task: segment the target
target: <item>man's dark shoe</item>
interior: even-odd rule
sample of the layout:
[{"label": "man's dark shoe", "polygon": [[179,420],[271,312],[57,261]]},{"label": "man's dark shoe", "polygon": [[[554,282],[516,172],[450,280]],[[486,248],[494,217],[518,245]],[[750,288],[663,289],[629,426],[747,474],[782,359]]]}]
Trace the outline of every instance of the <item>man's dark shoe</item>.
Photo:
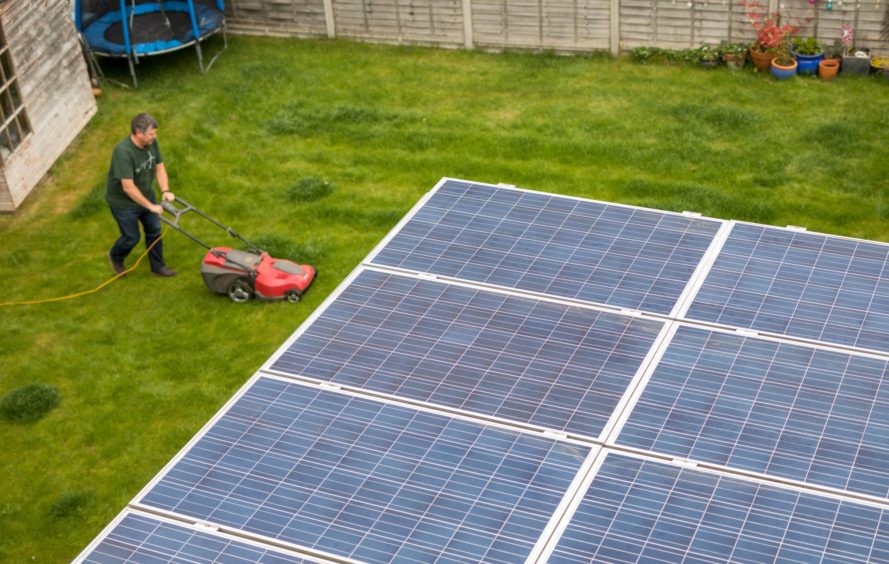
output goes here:
[{"label": "man's dark shoe", "polygon": [[157,276],[166,277],[172,277],[177,275],[176,271],[168,268],[165,266],[158,270],[154,270],[151,272]]},{"label": "man's dark shoe", "polygon": [[126,269],[123,263],[114,261],[109,251],[108,257],[112,267],[113,271],[118,275],[124,274],[126,273]]}]

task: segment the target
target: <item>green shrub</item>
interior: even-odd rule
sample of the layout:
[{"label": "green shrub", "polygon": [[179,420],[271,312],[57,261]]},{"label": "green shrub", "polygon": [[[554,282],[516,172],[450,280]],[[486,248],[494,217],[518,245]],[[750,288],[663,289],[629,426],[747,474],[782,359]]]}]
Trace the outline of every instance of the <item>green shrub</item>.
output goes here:
[{"label": "green shrub", "polygon": [[11,391],[0,400],[0,414],[6,420],[19,423],[31,422],[39,420],[60,403],[61,397],[56,388],[52,386],[34,383]]},{"label": "green shrub", "polygon": [[331,194],[334,190],[335,186],[329,182],[316,177],[302,177],[294,185],[287,189],[285,194],[287,202],[311,202],[325,197]]},{"label": "green shrub", "polygon": [[92,493],[85,491],[68,491],[53,502],[50,508],[50,515],[56,518],[65,518],[79,514],[92,499]]},{"label": "green shrub", "polygon": [[69,217],[73,219],[81,219],[93,216],[106,207],[104,195],[105,193],[105,181],[93,187],[68,213]]},{"label": "green shrub", "polygon": [[297,242],[293,240],[279,235],[271,234],[261,234],[257,237],[250,240],[261,249],[269,253],[272,257],[290,260],[298,263],[309,264],[314,264],[321,261],[324,255],[325,248],[316,242],[312,241],[301,241]]}]

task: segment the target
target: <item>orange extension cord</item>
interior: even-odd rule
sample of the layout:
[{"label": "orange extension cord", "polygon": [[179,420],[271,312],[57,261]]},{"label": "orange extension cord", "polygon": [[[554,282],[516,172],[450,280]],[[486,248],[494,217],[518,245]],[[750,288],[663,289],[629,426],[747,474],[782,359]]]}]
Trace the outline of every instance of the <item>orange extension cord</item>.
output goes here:
[{"label": "orange extension cord", "polygon": [[116,275],[93,289],[64,296],[37,300],[0,302],[0,307],[19,305],[34,305],[62,301],[80,297],[95,293],[127,274],[136,269],[140,263],[154,246],[169,232],[169,227],[166,227],[161,236],[156,239],[136,261],[132,266],[121,273]]}]

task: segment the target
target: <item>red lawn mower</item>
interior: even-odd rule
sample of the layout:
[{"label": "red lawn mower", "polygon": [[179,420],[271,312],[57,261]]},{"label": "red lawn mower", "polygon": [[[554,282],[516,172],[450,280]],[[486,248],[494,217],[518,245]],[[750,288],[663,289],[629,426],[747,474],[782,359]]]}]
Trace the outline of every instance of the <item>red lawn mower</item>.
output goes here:
[{"label": "red lawn mower", "polygon": [[[175,202],[183,207],[179,208],[170,202],[162,202],[163,209],[174,217],[172,221],[161,215],[161,220],[182,233],[208,250],[202,262],[201,272],[205,283],[210,290],[220,294],[227,294],[231,300],[240,303],[248,301],[255,296],[260,300],[276,301],[285,300],[292,303],[299,302],[302,296],[314,279],[316,272],[312,266],[298,264],[288,260],[273,258],[230,228],[210,217],[181,199],[176,197]],[[190,211],[197,214],[246,244],[252,252],[233,249],[228,247],[211,247],[179,225],[181,217]]]}]

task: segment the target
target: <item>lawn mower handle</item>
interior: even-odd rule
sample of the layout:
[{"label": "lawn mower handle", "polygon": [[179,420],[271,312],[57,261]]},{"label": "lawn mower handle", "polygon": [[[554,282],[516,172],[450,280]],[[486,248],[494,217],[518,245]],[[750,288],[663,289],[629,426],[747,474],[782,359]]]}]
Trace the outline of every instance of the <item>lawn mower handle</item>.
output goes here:
[{"label": "lawn mower handle", "polygon": [[176,196],[173,201],[185,207],[180,208],[176,206],[171,202],[162,199],[161,205],[165,211],[172,215],[174,219],[171,221],[161,215],[161,220],[206,248],[211,250],[211,247],[187,231],[179,225],[181,216],[189,212],[193,212],[203,218],[224,230],[230,235],[238,239],[244,243],[255,252],[261,254],[263,251],[232,229],[199,210],[187,202]]}]

